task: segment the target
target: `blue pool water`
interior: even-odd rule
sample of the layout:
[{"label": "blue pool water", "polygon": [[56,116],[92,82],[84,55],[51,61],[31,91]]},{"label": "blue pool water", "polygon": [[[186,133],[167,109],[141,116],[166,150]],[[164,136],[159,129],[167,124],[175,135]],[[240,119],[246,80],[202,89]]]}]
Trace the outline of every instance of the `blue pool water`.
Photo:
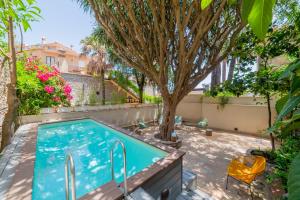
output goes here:
[{"label": "blue pool water", "polygon": [[[39,126],[36,148],[36,157],[34,169],[33,191],[32,200],[60,200],[65,199],[64,176],[64,166],[65,156],[67,152],[71,153],[74,160],[76,171],[76,189],[77,197],[80,197],[108,182],[112,180],[111,173],[110,150],[115,140],[121,140],[125,145],[127,153],[127,176],[129,177],[141,171],[158,160],[166,156],[165,152],[160,150],[119,132],[93,120],[88,119],[56,123]],[[115,170],[115,177],[118,183],[123,181],[123,163],[121,146],[114,150]]]}]

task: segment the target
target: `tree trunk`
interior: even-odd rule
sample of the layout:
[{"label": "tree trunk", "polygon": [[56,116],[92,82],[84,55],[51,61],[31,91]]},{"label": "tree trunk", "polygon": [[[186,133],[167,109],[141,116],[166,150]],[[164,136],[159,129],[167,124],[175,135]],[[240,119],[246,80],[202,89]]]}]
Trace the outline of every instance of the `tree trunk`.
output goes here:
[{"label": "tree trunk", "polygon": [[144,90],[144,86],[140,87],[139,85],[139,103],[141,103],[142,105],[143,101],[143,96]]},{"label": "tree trunk", "polygon": [[102,105],[105,105],[106,100],[105,89],[106,91],[105,86],[105,71],[102,69],[100,73],[101,82],[102,96]]},{"label": "tree trunk", "polygon": [[144,89],[146,81],[146,77],[143,73],[137,72],[135,69],[133,72],[135,76],[136,80],[136,82],[138,86],[139,92],[138,90],[139,95],[138,93],[139,97],[139,103],[143,103],[143,97]]},{"label": "tree trunk", "polygon": [[222,82],[225,82],[226,80],[226,72],[227,62],[228,61],[224,60],[222,62]]},{"label": "tree trunk", "polygon": [[[266,96],[267,101],[268,113],[268,127],[271,128],[272,124],[272,118],[271,103],[270,95],[268,92]],[[270,132],[270,137],[271,141],[272,151],[275,151],[275,139],[272,132],[271,134]]]},{"label": "tree trunk", "polygon": [[8,22],[8,40],[10,55],[9,63],[10,75],[10,82],[7,86],[7,104],[8,108],[7,112],[4,116],[4,118],[2,126],[2,134],[1,147],[0,151],[2,151],[10,142],[11,137],[14,133],[14,122],[16,118],[17,114],[18,101],[16,93],[16,81],[17,83],[16,74],[16,53],[14,43],[13,21],[12,17],[9,17]]},{"label": "tree trunk", "polygon": [[236,59],[234,58],[232,58],[229,65],[228,77],[227,78],[228,81],[232,81],[234,73],[234,69],[236,64]]},{"label": "tree trunk", "polygon": [[[259,56],[257,56],[256,61],[256,71],[259,71],[261,67],[263,59],[262,61],[262,58]],[[266,64],[264,64],[264,67],[266,67]]]},{"label": "tree trunk", "polygon": [[163,102],[162,121],[159,128],[162,141],[163,140],[170,141],[171,139],[171,134],[174,130],[175,121],[175,117],[177,104],[173,103],[175,102],[170,102],[170,100],[164,100]]},{"label": "tree trunk", "polygon": [[219,63],[216,68],[212,71],[211,78],[211,89],[215,87],[220,84],[221,74],[221,67]]}]

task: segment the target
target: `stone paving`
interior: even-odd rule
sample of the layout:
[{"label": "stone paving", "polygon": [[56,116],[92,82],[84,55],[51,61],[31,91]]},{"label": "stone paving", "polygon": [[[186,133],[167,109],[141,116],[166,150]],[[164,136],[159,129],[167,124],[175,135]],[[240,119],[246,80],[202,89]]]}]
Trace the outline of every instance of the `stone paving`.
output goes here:
[{"label": "stone paving", "polygon": [[[246,200],[251,198],[247,185],[240,184],[236,181],[229,179],[228,190],[225,189],[226,173],[227,167],[231,160],[233,158],[240,155],[244,155],[248,149],[258,148],[256,149],[265,149],[270,147],[270,143],[269,140],[258,138],[256,137],[230,133],[222,131],[214,131],[212,136],[206,136],[204,132],[197,128],[189,126],[181,126],[179,130],[176,130],[179,137],[183,138],[183,143],[180,149],[186,152],[184,159],[184,167],[191,170],[197,174],[198,178],[197,183],[198,189],[212,196],[216,200],[225,200],[229,199],[236,200]],[[254,191],[254,200],[259,199],[269,199],[269,188],[265,181],[264,175],[258,178],[256,186],[252,187]],[[158,132],[158,127],[153,126],[141,131],[147,137],[152,138],[153,132]]]}]

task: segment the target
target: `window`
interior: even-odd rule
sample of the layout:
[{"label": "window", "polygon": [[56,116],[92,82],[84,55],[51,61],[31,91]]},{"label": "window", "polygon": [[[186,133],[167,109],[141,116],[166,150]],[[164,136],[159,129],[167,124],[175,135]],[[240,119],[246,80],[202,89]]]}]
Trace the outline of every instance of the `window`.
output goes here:
[{"label": "window", "polygon": [[53,65],[55,65],[55,57],[50,56],[46,56],[46,64],[50,66]]}]

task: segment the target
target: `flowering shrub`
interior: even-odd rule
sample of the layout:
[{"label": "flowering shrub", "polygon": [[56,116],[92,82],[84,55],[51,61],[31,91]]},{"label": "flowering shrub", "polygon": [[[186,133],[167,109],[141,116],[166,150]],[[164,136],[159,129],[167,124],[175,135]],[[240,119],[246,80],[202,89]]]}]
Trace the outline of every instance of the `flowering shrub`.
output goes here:
[{"label": "flowering shrub", "polygon": [[20,101],[19,111],[21,115],[30,114],[35,114],[39,113],[40,109],[46,107],[69,106],[72,99],[73,98],[71,94],[72,90],[71,86],[67,84],[61,76],[59,71],[56,67],[52,66],[41,65],[37,59],[33,58],[28,58],[26,59],[21,59],[17,64],[17,91],[18,97]]}]

